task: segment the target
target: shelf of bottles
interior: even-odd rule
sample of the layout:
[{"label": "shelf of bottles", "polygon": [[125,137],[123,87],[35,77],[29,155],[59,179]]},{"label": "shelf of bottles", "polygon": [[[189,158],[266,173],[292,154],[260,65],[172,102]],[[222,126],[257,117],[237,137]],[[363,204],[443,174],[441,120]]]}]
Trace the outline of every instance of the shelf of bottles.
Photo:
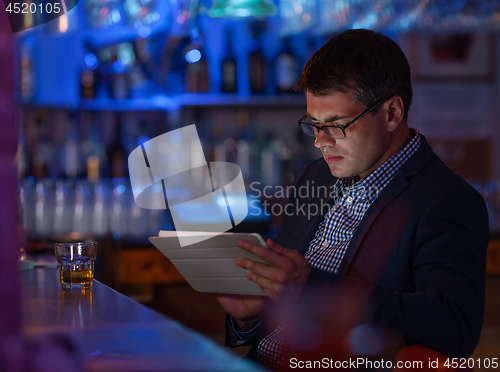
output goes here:
[{"label": "shelf of bottles", "polygon": [[[169,212],[164,210],[148,210],[137,207],[132,196],[127,164],[128,155],[139,145],[167,131],[169,125],[162,112],[148,111],[129,113],[110,111],[98,112],[79,110],[27,108],[23,113],[23,127],[19,157],[20,189],[23,224],[33,239],[48,239],[78,234],[91,237],[112,236],[116,239],[125,238],[136,240],[157,234],[160,229],[172,229],[173,225]],[[241,169],[249,198],[249,207],[255,208],[245,222],[269,227],[273,215],[278,209],[263,209],[261,203],[264,198],[286,197],[286,187],[292,185],[296,177],[311,160],[318,156],[308,138],[300,135],[298,126],[291,124],[288,136],[277,136],[275,132],[258,129],[251,125],[250,119],[252,110],[246,107],[229,108],[226,113],[235,115],[234,125],[214,124],[205,117],[203,109],[195,111],[194,120],[200,124],[197,128],[207,161],[226,161],[238,164]],[[272,187],[262,196],[260,190],[267,186]]]},{"label": "shelf of bottles", "polygon": [[[155,38],[143,38],[95,49],[88,48],[84,58],[85,65],[81,73],[81,108],[100,109],[106,107],[174,110],[185,105],[212,105],[269,104],[304,103],[303,98],[291,98],[293,86],[298,79],[301,68],[312,52],[307,46],[307,37],[303,35],[296,36],[295,51],[293,37],[280,39],[275,37],[273,43],[263,40],[269,32],[265,21],[242,22],[222,22],[211,28],[211,33],[220,33],[215,39],[202,33],[168,37],[166,41]],[[289,97],[283,99],[283,93]],[[263,100],[262,95],[269,96]]]},{"label": "shelf of bottles", "polygon": [[126,155],[137,146],[137,141],[147,141],[147,133],[159,125],[157,115],[149,112],[149,117],[145,117],[151,124],[147,125],[143,122],[127,121],[123,122],[122,116],[114,113],[96,114],[85,112],[70,112],[66,110],[26,109],[24,113],[24,126],[21,137],[21,149],[19,161],[21,207],[23,223],[31,238],[36,240],[53,238],[68,239],[75,234],[89,238],[112,236],[116,239],[123,237],[139,239],[156,234],[160,228],[169,228],[170,221],[165,211],[141,209],[135,205],[127,174]]},{"label": "shelf of bottles", "polygon": [[[274,95],[283,92],[289,93],[303,64],[326,37],[348,28],[367,28],[392,33],[410,31],[479,31],[496,30],[500,28],[500,0],[481,1],[465,0],[274,0],[278,10],[275,15],[264,19],[212,19],[208,8],[219,1],[197,0],[85,0],[65,16],[33,29],[20,36],[19,50],[21,56],[20,99],[36,104],[43,100],[36,96],[37,85],[43,85],[44,76],[35,76],[37,57],[43,51],[34,51],[37,40],[44,34],[55,35],[70,35],[81,56],[76,64],[74,74],[78,76],[80,89],[73,91],[74,95],[58,101],[61,106],[74,105],[97,110],[109,104],[108,100],[121,100],[121,110],[135,103],[122,101],[139,99],[138,105],[150,109],[174,109],[190,101],[189,93],[235,94],[244,102],[252,101],[254,94]],[[233,7],[240,3],[259,3],[258,0],[244,2],[234,0],[220,2]],[[227,97],[212,97],[212,101],[224,103]],[[46,56],[43,71],[50,65],[50,58]],[[59,65],[55,55],[53,66]],[[180,100],[171,98],[184,94]],[[58,43],[56,37],[51,42]]]}]

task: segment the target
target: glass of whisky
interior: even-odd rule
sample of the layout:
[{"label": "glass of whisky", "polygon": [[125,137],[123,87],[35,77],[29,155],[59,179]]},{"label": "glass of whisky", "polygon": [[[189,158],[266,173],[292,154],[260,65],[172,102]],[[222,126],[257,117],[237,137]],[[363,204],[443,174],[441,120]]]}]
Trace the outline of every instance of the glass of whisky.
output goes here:
[{"label": "glass of whisky", "polygon": [[91,288],[94,275],[94,265],[96,257],[97,243],[93,242],[77,242],[73,243],[54,243],[56,257],[59,264],[60,280],[62,289],[76,289]]}]

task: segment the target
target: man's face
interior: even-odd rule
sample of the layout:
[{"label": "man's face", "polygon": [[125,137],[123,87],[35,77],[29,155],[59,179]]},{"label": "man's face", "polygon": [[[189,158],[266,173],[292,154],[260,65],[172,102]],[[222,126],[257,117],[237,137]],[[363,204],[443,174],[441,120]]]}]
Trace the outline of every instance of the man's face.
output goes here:
[{"label": "man's face", "polygon": [[[316,137],[315,146],[320,149],[333,175],[337,177],[348,177],[355,176],[366,177],[390,158],[391,133],[387,130],[387,112],[384,101],[378,108],[377,114],[369,113],[365,115],[345,130],[347,138],[333,139],[327,136],[325,132],[321,130]],[[366,106],[354,102],[352,90],[346,93],[336,92],[326,96],[316,96],[307,91],[307,113],[315,121],[320,121],[322,126],[328,121],[327,125],[335,124],[344,125],[348,123],[365,110]]]}]

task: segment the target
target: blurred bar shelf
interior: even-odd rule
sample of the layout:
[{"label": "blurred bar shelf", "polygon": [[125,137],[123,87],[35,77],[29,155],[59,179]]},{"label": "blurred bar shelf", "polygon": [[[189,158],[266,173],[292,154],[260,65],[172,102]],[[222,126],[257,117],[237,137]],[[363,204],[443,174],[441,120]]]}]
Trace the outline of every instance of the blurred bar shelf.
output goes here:
[{"label": "blurred bar shelf", "polygon": [[261,370],[242,360],[240,356],[225,349],[209,339],[117,292],[95,280],[91,290],[61,290],[58,269],[43,267],[21,272],[23,305],[23,332],[29,338],[49,337],[55,334],[64,336],[76,346],[76,355],[83,364],[83,371],[254,371]]}]

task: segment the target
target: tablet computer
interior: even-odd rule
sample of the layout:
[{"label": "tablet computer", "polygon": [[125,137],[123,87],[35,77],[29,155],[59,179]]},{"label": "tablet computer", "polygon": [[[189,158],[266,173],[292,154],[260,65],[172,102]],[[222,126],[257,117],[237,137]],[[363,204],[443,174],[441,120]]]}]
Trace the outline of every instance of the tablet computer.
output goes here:
[{"label": "tablet computer", "polygon": [[[265,295],[259,286],[245,277],[248,270],[236,266],[233,261],[238,257],[245,257],[261,263],[268,264],[257,256],[238,247],[238,242],[243,239],[268,248],[262,236],[256,233],[221,233],[199,232],[167,231],[161,231],[158,237],[152,237],[148,240],[169,259],[193,289],[201,292],[254,295]],[[181,246],[179,236],[185,237],[195,236],[204,240],[185,246]]]}]

